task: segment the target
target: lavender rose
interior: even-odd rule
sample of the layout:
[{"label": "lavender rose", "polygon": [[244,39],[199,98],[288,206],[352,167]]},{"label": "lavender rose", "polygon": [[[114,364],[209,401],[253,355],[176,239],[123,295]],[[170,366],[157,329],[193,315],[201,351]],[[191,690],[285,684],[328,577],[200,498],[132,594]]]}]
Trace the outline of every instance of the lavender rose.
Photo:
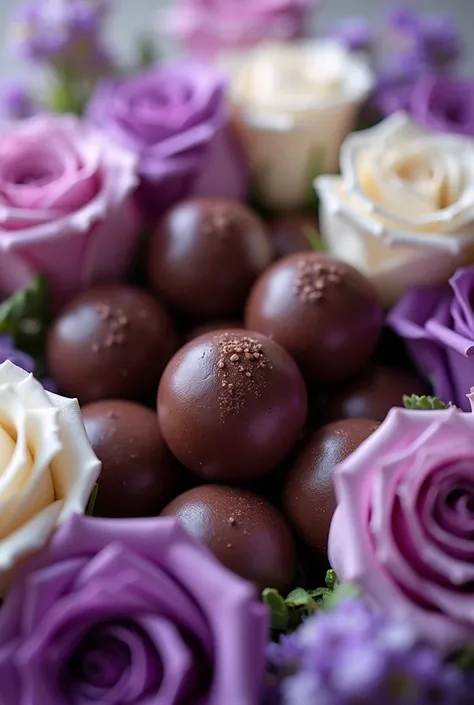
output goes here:
[{"label": "lavender rose", "polygon": [[248,48],[266,39],[273,40],[293,40],[304,36],[310,21],[310,11],[320,3],[314,0],[226,0],[173,0],[163,22],[162,12],[159,17],[161,32],[163,26],[189,54],[207,59],[215,59],[222,51]]},{"label": "lavender rose", "polygon": [[17,581],[0,612],[0,676],[2,704],[57,705],[85,704],[92,705],[182,705],[258,705],[264,671],[264,660],[268,626],[265,607],[258,601],[253,586],[226,570],[172,519],[108,520],[75,516],[59,530],[45,550]]},{"label": "lavender rose", "polygon": [[76,117],[38,116],[27,120],[0,123],[0,294],[7,295],[27,285],[37,272],[45,275],[53,295],[61,303],[92,283],[120,280],[133,263],[139,239],[139,223],[132,197],[137,182],[135,157],[113,143],[98,131],[85,126]]},{"label": "lavender rose", "polygon": [[474,265],[457,271],[446,287],[414,289],[408,292],[392,310],[388,319],[391,326],[407,343],[410,351],[421,372],[432,382],[436,396],[446,402],[451,402],[468,412],[470,406],[466,395],[474,384],[474,312],[473,308],[474,294]]},{"label": "lavender rose", "polygon": [[189,62],[170,64],[153,68],[133,77],[111,79],[100,84],[88,108],[88,120],[102,129],[120,144],[138,155],[141,181],[141,195],[146,205],[154,215],[159,214],[175,202],[189,196],[216,196],[245,199],[248,183],[246,171],[241,151],[232,134],[227,115],[225,85],[220,75],[209,65]]},{"label": "lavender rose", "polygon": [[[447,653],[469,646],[474,641],[474,531],[474,444],[474,415],[453,409],[438,411],[423,411],[392,409],[382,425],[336,469],[334,479],[338,504],[331,524],[329,540],[329,559],[340,580],[353,583],[363,589],[370,601],[389,616],[410,625],[417,639]],[[412,702],[425,702],[414,698]]]}]

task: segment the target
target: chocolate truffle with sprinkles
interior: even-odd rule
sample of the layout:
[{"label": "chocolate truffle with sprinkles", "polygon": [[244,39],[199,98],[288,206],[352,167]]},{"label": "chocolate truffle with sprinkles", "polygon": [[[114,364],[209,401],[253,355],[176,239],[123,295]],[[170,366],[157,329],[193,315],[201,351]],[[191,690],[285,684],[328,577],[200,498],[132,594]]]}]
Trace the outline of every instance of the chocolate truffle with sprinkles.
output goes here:
[{"label": "chocolate truffle with sprinkles", "polygon": [[277,466],[285,457],[300,436],[305,420],[307,408],[307,396],[303,379],[293,359],[280,345],[262,335],[239,329],[208,333],[193,340],[177,352],[168,365],[161,380],[158,393],[158,415],[164,438],[174,454],[184,465],[206,480],[216,482],[237,481],[263,475]]},{"label": "chocolate truffle with sprinkles", "polygon": [[286,257],[277,262],[259,278],[252,289],[247,303],[245,321],[247,327],[267,335],[286,348],[295,359],[307,381],[311,383],[340,381],[357,373],[372,356],[380,335],[383,318],[383,312],[374,287],[367,278],[351,266],[317,252],[307,252]]},{"label": "chocolate truffle with sprinkles", "polygon": [[108,285],[91,288],[72,301],[59,315],[50,328],[47,344],[47,360],[50,372],[62,391],[77,398],[84,403],[110,398],[137,400],[147,399],[155,394],[162,371],[178,345],[173,323],[162,304],[145,291],[130,286]]},{"label": "chocolate truffle with sprinkles", "polygon": [[240,312],[253,282],[273,260],[273,250],[267,230],[262,220],[246,206],[232,200],[213,198],[200,198],[182,201],[167,213],[157,227],[153,235],[148,255],[148,271],[151,288],[181,313],[195,318],[204,319],[224,317]]},{"label": "chocolate truffle with sprinkles", "polygon": [[280,512],[265,500],[250,492],[228,486],[208,485],[192,489],[174,499],[161,513],[165,516],[175,516],[188,531],[206,545],[226,567],[245,578],[255,583],[262,589],[271,586],[285,594],[292,588],[296,564],[294,541],[289,526]]}]

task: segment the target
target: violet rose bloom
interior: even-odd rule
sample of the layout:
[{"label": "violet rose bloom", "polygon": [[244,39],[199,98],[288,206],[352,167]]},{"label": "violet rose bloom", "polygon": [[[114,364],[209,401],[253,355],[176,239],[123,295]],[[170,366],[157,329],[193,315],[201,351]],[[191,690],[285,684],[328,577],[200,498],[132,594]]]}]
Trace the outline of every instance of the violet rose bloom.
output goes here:
[{"label": "violet rose bloom", "polygon": [[145,71],[131,77],[115,78],[101,82],[93,96],[87,110],[87,120],[101,129],[112,139],[138,156],[141,185],[139,193],[147,211],[153,217],[160,215],[169,207],[178,201],[191,196],[210,196],[245,199],[249,184],[247,168],[240,145],[232,134],[228,116],[225,85],[221,76],[212,66],[196,62],[172,62]]},{"label": "violet rose bloom", "polygon": [[410,352],[421,373],[428,377],[433,385],[435,395],[447,403],[451,402],[467,412],[470,408],[466,395],[474,384],[474,312],[473,308],[474,294],[474,265],[458,270],[450,280],[448,287],[415,289],[407,293],[394,308],[389,315],[388,321],[391,326],[406,342]]},{"label": "violet rose bloom", "polygon": [[471,80],[448,77],[432,76],[423,78],[416,82],[411,91],[408,110],[415,119],[428,128],[442,132],[474,136],[474,82]]},{"label": "violet rose bloom", "polygon": [[[437,650],[419,645],[409,623],[395,621],[383,613],[373,611],[360,597],[344,601],[330,612],[319,612],[309,618],[292,635],[283,637],[279,644],[271,644],[269,648],[270,662],[281,676],[280,699],[275,692],[273,702],[283,705],[348,705],[355,702],[359,705],[432,705],[460,705],[465,703],[465,682],[461,671],[444,663]],[[267,701],[272,702],[270,692]]]},{"label": "violet rose bloom", "polygon": [[227,570],[173,519],[106,520],[76,515],[59,529],[43,552],[30,562],[18,577],[0,612],[0,676],[2,705],[69,705],[73,703],[106,705],[258,705],[263,681],[268,627],[266,607],[260,602],[253,586]]}]

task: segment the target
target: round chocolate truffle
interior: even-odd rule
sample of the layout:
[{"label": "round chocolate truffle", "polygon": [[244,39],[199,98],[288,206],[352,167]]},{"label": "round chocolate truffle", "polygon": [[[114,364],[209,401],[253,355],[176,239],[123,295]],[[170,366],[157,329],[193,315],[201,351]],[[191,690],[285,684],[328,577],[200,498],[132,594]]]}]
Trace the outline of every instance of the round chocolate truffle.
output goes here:
[{"label": "round chocolate truffle", "polygon": [[158,225],[153,235],[148,257],[149,280],[154,291],[163,297],[182,313],[197,318],[215,318],[227,316],[240,311],[254,281],[273,259],[273,251],[267,229],[257,215],[244,205],[227,199],[209,198],[200,198],[183,201],[170,210]]},{"label": "round chocolate truffle", "polygon": [[82,409],[83,420],[89,440],[102,465],[97,497],[94,507],[94,514],[103,517],[139,517],[156,515],[171,498],[174,491],[177,463],[164,442],[155,413],[151,409],[132,402],[120,400],[105,400],[86,405]]},{"label": "round chocolate truffle", "polygon": [[333,472],[336,466],[351,454],[378,427],[378,423],[365,419],[336,421],[318,429],[309,436],[288,474],[283,489],[283,507],[286,515],[312,549],[322,555],[326,555],[330,523],[336,506],[336,500],[333,485]]},{"label": "round chocolate truffle", "polygon": [[166,516],[176,516],[182,525],[192,534],[204,543],[226,567],[243,577],[257,584],[259,588],[273,587],[285,594],[292,588],[295,574],[295,549],[293,537],[287,523],[280,513],[269,503],[253,493],[236,488],[213,485],[208,485],[192,489],[174,499],[161,513]]},{"label": "round chocolate truffle", "polygon": [[149,294],[144,291],[133,287],[109,285],[92,288],[80,295],[63,310],[50,328],[47,344],[47,362],[52,376],[63,391],[84,403],[111,398],[142,400],[155,393],[162,371],[177,347],[177,338],[172,321],[163,306]]},{"label": "round chocolate truffle", "polygon": [[299,252],[312,250],[311,241],[311,235],[317,232],[317,223],[315,217],[303,214],[286,214],[273,219],[268,223],[271,240],[277,257],[281,257]]},{"label": "round chocolate truffle", "polygon": [[167,366],[160,383],[158,394],[158,415],[164,437],[171,450],[184,465],[208,481],[236,481],[263,475],[277,466],[284,458],[299,437],[305,421],[307,406],[306,389],[301,375],[294,361],[282,347],[264,336],[247,331],[236,329],[231,331],[217,331],[197,338],[178,351]]},{"label": "round chocolate truffle", "polygon": [[382,366],[372,366],[330,394],[324,409],[324,417],[327,421],[348,418],[368,418],[382,422],[392,407],[403,407],[403,395],[423,395],[429,392],[426,383],[415,374],[399,369]]},{"label": "round chocolate truffle", "polygon": [[245,322],[247,328],[258,331],[270,337],[287,349],[296,361],[308,382],[335,382],[352,376],[364,366],[374,351],[381,331],[383,315],[376,291],[368,279],[351,266],[316,252],[307,252],[286,257],[276,263],[262,275],[253,287],[247,303]]}]

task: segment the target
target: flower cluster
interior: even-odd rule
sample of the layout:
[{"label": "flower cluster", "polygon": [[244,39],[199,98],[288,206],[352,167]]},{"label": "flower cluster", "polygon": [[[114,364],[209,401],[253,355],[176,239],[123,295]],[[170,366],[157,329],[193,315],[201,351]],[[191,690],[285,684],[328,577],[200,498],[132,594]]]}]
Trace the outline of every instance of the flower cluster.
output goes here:
[{"label": "flower cluster", "polygon": [[451,666],[444,665],[438,652],[417,642],[417,637],[408,623],[395,620],[370,608],[363,599],[353,598],[341,602],[333,611],[317,613],[300,626],[297,631],[269,647],[269,659],[278,685],[268,701],[285,705],[305,705],[316,703],[323,705],[349,705],[354,702],[363,705],[373,705],[377,703],[429,705],[436,703],[443,705],[467,705],[466,683],[460,671]]}]

